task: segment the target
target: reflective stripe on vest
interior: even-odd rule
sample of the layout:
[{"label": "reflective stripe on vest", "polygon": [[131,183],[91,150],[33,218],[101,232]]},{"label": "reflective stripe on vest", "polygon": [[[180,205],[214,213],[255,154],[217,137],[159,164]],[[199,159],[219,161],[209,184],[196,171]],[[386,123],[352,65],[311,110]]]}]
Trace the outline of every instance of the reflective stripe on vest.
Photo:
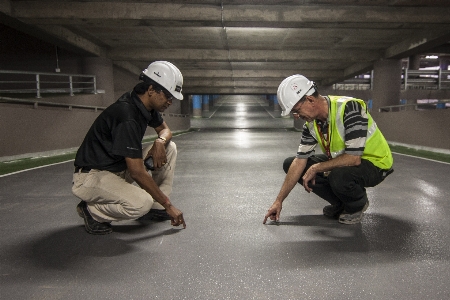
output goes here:
[{"label": "reflective stripe on vest", "polygon": [[[330,148],[330,152],[333,159],[345,152],[345,130],[343,118],[344,116],[345,105],[349,100],[356,101],[362,106],[362,115],[366,114],[366,105],[363,100],[348,97],[336,96],[327,96],[330,100],[330,115],[327,117],[329,122],[328,139],[331,143]],[[366,139],[366,147],[362,156],[362,158],[367,159],[380,168],[385,169],[389,169],[392,165],[392,155],[386,141],[380,131],[379,131],[375,122],[369,114],[367,114],[368,122],[368,127]],[[311,134],[321,147],[323,153],[326,153],[318,132],[316,121],[306,123]],[[376,139],[370,143],[371,147],[367,147],[369,142],[372,138]]]}]

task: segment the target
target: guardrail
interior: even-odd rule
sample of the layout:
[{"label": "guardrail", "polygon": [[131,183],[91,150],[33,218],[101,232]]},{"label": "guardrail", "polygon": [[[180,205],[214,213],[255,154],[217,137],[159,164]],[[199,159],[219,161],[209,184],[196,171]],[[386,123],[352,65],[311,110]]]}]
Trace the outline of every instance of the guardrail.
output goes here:
[{"label": "guardrail", "polygon": [[107,108],[105,107],[95,106],[83,105],[73,104],[59,103],[36,100],[33,100],[21,99],[6,97],[0,97],[0,103],[5,103],[24,104],[28,104],[32,105],[36,109],[40,106],[61,107],[67,107],[70,111],[74,108],[85,109],[92,109],[96,112],[99,110],[103,110]]},{"label": "guardrail", "polygon": [[437,89],[450,89],[450,78],[449,80],[450,70],[412,70],[404,69],[402,73],[402,81],[403,89],[420,87],[424,88]]},{"label": "guardrail", "polygon": [[440,109],[444,109],[448,107],[449,106],[450,108],[450,101],[436,101],[438,102],[421,103],[396,105],[386,106],[379,108],[379,112],[392,112],[410,110],[427,110]]},{"label": "guardrail", "polygon": [[20,94],[25,93],[35,93],[37,98],[41,98],[41,93],[69,93],[72,97],[76,93],[86,92],[90,93],[97,94],[96,75],[72,74],[38,72],[17,71],[5,70],[0,70],[0,93]]},{"label": "guardrail", "polygon": [[[450,70],[413,70],[403,69],[401,77],[401,89],[405,90],[408,89],[450,89]],[[333,87],[336,90],[373,90],[373,70],[369,73],[363,74],[354,78],[348,79],[340,83],[334,84]]]}]

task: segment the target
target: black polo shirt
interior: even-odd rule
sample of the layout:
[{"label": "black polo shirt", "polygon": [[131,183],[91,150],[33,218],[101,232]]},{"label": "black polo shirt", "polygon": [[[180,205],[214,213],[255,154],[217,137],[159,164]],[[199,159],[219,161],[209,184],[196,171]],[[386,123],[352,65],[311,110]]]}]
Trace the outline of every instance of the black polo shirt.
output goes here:
[{"label": "black polo shirt", "polygon": [[114,103],[105,109],[97,118],[89,130],[83,142],[77,152],[75,160],[75,166],[117,172],[124,171],[127,167],[124,157],[135,158],[142,158],[142,140],[146,130],[147,126],[155,128],[162,124],[163,120],[159,112],[154,110],[148,111],[143,104],[135,92],[128,92],[123,95]]}]

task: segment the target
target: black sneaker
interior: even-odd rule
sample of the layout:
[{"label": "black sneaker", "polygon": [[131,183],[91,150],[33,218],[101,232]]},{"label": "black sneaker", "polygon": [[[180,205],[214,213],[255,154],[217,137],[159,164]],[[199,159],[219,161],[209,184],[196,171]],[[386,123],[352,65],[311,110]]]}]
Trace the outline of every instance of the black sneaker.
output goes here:
[{"label": "black sneaker", "polygon": [[323,209],[323,214],[328,217],[332,218],[337,219],[344,210],[344,205],[341,203],[338,204],[325,206]]},{"label": "black sneaker", "polygon": [[93,219],[87,208],[87,205],[85,201],[81,201],[77,206],[77,211],[80,217],[84,219],[85,227],[86,231],[91,234],[98,235],[103,235],[108,234],[112,232],[112,228],[111,224],[106,222],[102,223],[97,221]]},{"label": "black sneaker", "polygon": [[137,219],[138,220],[143,220],[160,221],[164,221],[171,220],[171,219],[170,215],[165,211],[167,210],[151,209],[148,213],[144,215]]}]

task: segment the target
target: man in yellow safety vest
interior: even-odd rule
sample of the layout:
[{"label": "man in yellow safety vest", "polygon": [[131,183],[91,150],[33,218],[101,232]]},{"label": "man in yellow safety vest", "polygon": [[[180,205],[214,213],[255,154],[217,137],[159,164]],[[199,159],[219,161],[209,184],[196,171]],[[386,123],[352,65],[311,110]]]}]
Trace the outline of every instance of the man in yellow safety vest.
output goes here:
[{"label": "man in yellow safety vest", "polygon": [[[287,175],[276,199],[265,216],[263,223],[269,218],[278,222],[284,201],[298,181],[308,193],[312,192],[330,203],[322,209],[325,216],[338,219],[341,224],[355,224],[360,223],[364,212],[368,207],[369,203],[366,192],[366,187],[373,187],[380,183],[392,172],[393,158],[389,147],[383,135],[367,110],[366,105],[362,100],[349,97],[335,96],[323,96],[319,94],[316,84],[305,77],[297,74],[286,78],[280,85],[277,92],[278,101],[282,109],[282,115],[286,116],[291,112],[296,119],[301,118],[306,121],[303,127],[302,137],[296,156],[287,158],[284,162],[283,167]],[[316,154],[315,149],[318,144],[324,154]]]}]

